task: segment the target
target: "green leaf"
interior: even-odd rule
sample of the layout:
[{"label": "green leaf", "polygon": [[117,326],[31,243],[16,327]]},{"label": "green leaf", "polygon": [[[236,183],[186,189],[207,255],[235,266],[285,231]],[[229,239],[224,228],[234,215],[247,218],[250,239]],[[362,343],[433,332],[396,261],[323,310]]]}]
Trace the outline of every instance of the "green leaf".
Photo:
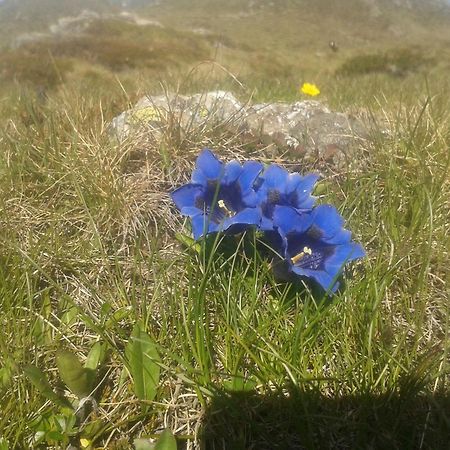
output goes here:
[{"label": "green leaf", "polygon": [[154,444],[149,441],[148,439],[138,438],[139,439],[135,439],[133,443],[134,443],[135,450],[154,450],[155,448]]},{"label": "green leaf", "polygon": [[170,429],[165,429],[161,434],[156,444],[154,449],[157,450],[177,450],[177,443],[175,438]]},{"label": "green leaf", "polygon": [[155,397],[157,387],[159,383],[160,369],[159,365],[160,359],[155,345],[149,336],[145,332],[141,330],[140,325],[136,323],[129,341],[125,349],[125,355],[128,363],[128,367],[134,383],[134,390],[137,397],[142,400],[152,401]]},{"label": "green leaf", "polygon": [[69,326],[72,325],[79,316],[80,312],[78,307],[74,306],[71,306],[65,310],[61,317],[61,322]]},{"label": "green leaf", "polygon": [[194,251],[199,254],[200,254],[201,250],[201,245],[192,238],[189,236],[179,232],[175,234],[175,238],[182,244],[186,247]]},{"label": "green leaf", "polygon": [[170,429],[165,429],[159,436],[158,440],[152,443],[150,440],[142,438],[136,439],[134,441],[135,450],[177,450],[177,443],[175,438]]},{"label": "green leaf", "polygon": [[44,441],[46,436],[46,432],[42,430],[41,431],[37,431],[34,436],[34,444],[38,444],[43,441]]},{"label": "green leaf", "polygon": [[42,295],[42,304],[40,314],[36,319],[31,329],[31,334],[35,340],[35,345],[39,347],[49,343],[52,341],[52,334],[47,320],[50,316],[52,310],[50,297],[48,291],[44,291]]},{"label": "green leaf", "polygon": [[6,358],[4,362],[4,366],[0,368],[0,388],[5,388],[9,386],[12,382],[13,377],[14,363],[10,358]]},{"label": "green leaf", "polygon": [[107,329],[117,325],[120,321],[130,316],[131,307],[126,306],[128,307],[123,307],[119,309],[112,314],[108,314],[109,318],[106,321],[104,326],[106,330]]},{"label": "green leaf", "polygon": [[72,406],[69,401],[65,398],[58,395],[54,392],[45,374],[37,367],[33,365],[28,365],[24,367],[24,372],[27,377],[37,390],[48,399],[52,401],[57,405],[72,408]]},{"label": "green leaf", "polygon": [[74,413],[72,409],[72,411],[70,414],[59,415],[55,415],[54,418],[58,424],[60,428],[60,431],[67,434],[72,432],[76,424],[77,417]]},{"label": "green leaf", "polygon": [[330,190],[329,183],[328,183],[324,181],[319,181],[321,182],[317,183],[313,190],[313,195],[318,196],[319,196],[324,194]]},{"label": "green leaf", "polygon": [[86,439],[88,440],[92,440],[97,434],[101,434],[102,430],[108,426],[104,424],[101,419],[94,419],[96,420],[92,420],[85,425],[83,427],[81,431],[81,437]]},{"label": "green leaf", "polygon": [[106,349],[107,347],[105,342],[95,342],[91,348],[84,365],[84,369],[90,369],[95,371],[104,361],[106,357]]},{"label": "green leaf", "polygon": [[59,350],[56,354],[56,359],[57,365],[61,378],[72,393],[73,393],[79,398],[87,397],[91,392],[94,385],[95,377],[95,371],[89,368],[84,368],[76,356],[71,352],[67,350]]},{"label": "green leaf", "polygon": [[59,442],[64,440],[64,435],[60,431],[54,430],[52,430],[47,433],[46,434],[46,438],[49,440]]}]

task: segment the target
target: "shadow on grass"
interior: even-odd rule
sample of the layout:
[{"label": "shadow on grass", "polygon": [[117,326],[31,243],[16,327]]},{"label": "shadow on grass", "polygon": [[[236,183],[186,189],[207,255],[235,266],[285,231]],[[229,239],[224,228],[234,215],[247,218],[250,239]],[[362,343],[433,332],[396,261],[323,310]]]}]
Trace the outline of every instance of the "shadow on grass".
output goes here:
[{"label": "shadow on grass", "polygon": [[448,449],[450,433],[450,395],[403,395],[399,394],[371,395],[352,395],[330,398],[319,393],[294,390],[287,393],[276,393],[266,396],[245,392],[224,393],[215,397],[206,413],[203,430],[203,450],[235,450],[352,449]]}]

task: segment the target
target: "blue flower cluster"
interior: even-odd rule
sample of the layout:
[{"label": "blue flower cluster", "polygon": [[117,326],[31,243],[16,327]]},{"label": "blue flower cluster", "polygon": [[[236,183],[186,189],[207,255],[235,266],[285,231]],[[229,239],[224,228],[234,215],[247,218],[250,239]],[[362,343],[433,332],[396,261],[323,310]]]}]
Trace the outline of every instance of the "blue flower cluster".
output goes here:
[{"label": "blue flower cluster", "polygon": [[196,240],[211,233],[224,232],[233,234],[242,232],[251,227],[263,231],[269,239],[274,251],[282,257],[290,274],[315,280],[325,291],[334,292],[338,289],[339,283],[337,279],[346,263],[366,255],[362,246],[351,240],[351,232],[343,228],[344,220],[334,207],[326,204],[315,206],[315,198],[311,195],[318,176],[314,174],[303,176],[297,173],[289,173],[280,166],[273,164],[266,167],[257,161],[248,161],[242,164],[234,160],[224,164],[209,150],[205,148],[198,157],[191,181],[172,192],[172,199],[183,215],[191,217],[193,234]]}]

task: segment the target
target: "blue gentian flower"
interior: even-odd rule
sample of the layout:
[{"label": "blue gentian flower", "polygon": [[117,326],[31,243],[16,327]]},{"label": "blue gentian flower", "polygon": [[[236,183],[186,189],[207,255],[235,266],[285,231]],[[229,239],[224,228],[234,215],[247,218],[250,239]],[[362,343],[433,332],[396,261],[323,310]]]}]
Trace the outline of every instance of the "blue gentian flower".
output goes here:
[{"label": "blue gentian flower", "polygon": [[260,209],[256,207],[258,199],[253,187],[255,180],[263,168],[262,164],[254,161],[247,161],[242,165],[234,160],[224,165],[209,149],[204,149],[198,157],[196,163],[196,167],[193,172],[191,182],[175,190],[171,195],[173,200],[183,215],[191,217],[194,238],[197,239],[206,234],[219,231],[240,232],[253,225],[259,226],[261,218]]},{"label": "blue gentian flower", "polygon": [[262,212],[261,230],[268,231],[274,229],[273,218],[274,209],[276,205],[281,205],[290,206],[300,211],[309,211],[314,206],[315,198],[311,195],[314,185],[320,176],[313,174],[309,174],[305,176],[295,173],[291,174],[284,169],[277,165],[271,164],[256,181],[256,187],[258,198],[258,202],[261,208]]},{"label": "blue gentian flower", "polygon": [[300,276],[314,279],[325,291],[334,292],[340,287],[337,279],[341,273],[344,266],[348,262],[365,256],[365,252],[360,244],[351,241],[351,232],[343,228],[344,219],[332,205],[319,205],[309,212],[300,212],[291,207],[281,206],[275,206],[273,214],[273,220],[282,238],[282,248],[280,252],[285,258],[289,271]]}]

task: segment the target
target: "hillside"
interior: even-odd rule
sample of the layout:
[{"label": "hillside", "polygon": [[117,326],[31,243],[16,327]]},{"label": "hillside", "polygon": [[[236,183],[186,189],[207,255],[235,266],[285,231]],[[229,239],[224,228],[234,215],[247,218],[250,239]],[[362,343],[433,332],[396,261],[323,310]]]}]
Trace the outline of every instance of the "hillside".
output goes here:
[{"label": "hillside", "polygon": [[[63,82],[78,81],[81,77],[101,84],[118,75],[124,84],[132,85],[137,77],[158,80],[175,80],[204,61],[213,61],[239,78],[251,90],[258,87],[260,93],[269,78],[280,96],[292,96],[292,86],[305,76],[328,85],[339,74],[384,73],[403,76],[411,73],[447,70],[450,59],[450,17],[444,13],[448,8],[437,2],[395,2],[367,0],[344,0],[339,2],[295,0],[219,2],[215,0],[118,1],[5,0],[0,6],[0,19],[3,47],[0,63],[0,77],[4,83],[28,83],[39,90],[51,88]],[[328,45],[331,40],[335,42],[337,51],[333,52]],[[201,66],[200,73],[206,72]]]},{"label": "hillside", "polygon": [[[292,45],[298,40],[310,45],[317,37],[342,39],[345,44],[361,44],[368,40],[384,42],[401,37],[408,41],[416,41],[426,36],[449,41],[450,6],[445,1],[433,0],[424,1],[404,0],[391,1],[383,0],[342,0],[338,2],[299,0],[255,0],[249,1],[233,0],[226,2],[215,0],[125,0],[5,0],[0,6],[0,20],[4,43],[21,33],[44,32],[61,18],[75,17],[85,10],[103,14],[116,14],[122,11],[135,12],[176,28],[186,28],[223,33],[230,39],[241,40],[258,43],[261,32],[267,32],[275,37],[274,47],[282,42]],[[282,25],[273,26],[275,19],[280,19]]]}]

